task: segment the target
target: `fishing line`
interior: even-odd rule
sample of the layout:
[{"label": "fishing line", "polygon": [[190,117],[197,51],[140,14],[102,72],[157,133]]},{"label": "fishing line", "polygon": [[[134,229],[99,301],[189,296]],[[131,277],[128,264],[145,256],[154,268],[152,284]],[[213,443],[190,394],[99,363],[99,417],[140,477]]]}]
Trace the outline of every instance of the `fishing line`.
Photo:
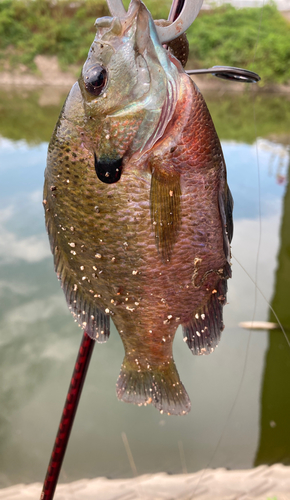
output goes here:
[{"label": "fishing line", "polygon": [[[261,186],[260,163],[257,139],[257,124],[254,94],[252,94],[253,98],[253,116],[255,135],[255,144],[256,152],[257,172],[258,194],[258,242],[255,263],[255,276],[254,281],[250,276],[240,262],[232,255],[232,256],[245,272],[254,284],[254,304],[252,318],[252,325],[255,318],[257,308],[258,294],[258,290],[264,298],[277,319],[278,323],[282,330],[290,348],[290,342],[275,312],[261,291],[258,285],[258,273],[260,253],[261,248],[262,230],[261,192]],[[247,369],[252,331],[252,326],[251,328],[248,335],[242,372],[237,392],[225,422],[220,436],[210,459],[202,473],[196,485],[194,492],[195,492],[206,471],[211,465],[216,455],[224,436],[240,395]],[[260,38],[261,27],[264,7],[264,0],[263,1],[260,16],[257,37],[252,64],[253,65],[255,61]],[[250,90],[254,93],[254,88]]]},{"label": "fishing line", "polygon": [[283,326],[280,321],[279,318],[274,309],[269,302],[265,296],[262,291],[259,287],[254,281],[250,274],[249,274],[245,268],[235,256],[233,256],[233,258],[240,266],[249,278],[254,284],[257,289],[267,304],[274,315],[281,330],[290,349],[290,341]]}]

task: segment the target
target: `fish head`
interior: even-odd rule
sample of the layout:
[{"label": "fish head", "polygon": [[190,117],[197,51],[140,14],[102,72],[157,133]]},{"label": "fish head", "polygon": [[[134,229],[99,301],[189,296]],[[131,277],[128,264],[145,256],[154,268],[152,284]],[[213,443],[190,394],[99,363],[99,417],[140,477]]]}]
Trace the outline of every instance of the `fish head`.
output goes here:
[{"label": "fish head", "polygon": [[97,33],[83,68],[79,81],[86,119],[86,129],[90,135],[90,140],[93,144],[96,161],[100,163],[113,162],[121,162],[123,158],[138,151],[143,152],[152,146],[162,135],[168,122],[173,114],[178,94],[180,65],[160,43],[153,20],[150,13],[141,0],[132,0],[127,13],[124,17],[104,17],[96,20]]}]

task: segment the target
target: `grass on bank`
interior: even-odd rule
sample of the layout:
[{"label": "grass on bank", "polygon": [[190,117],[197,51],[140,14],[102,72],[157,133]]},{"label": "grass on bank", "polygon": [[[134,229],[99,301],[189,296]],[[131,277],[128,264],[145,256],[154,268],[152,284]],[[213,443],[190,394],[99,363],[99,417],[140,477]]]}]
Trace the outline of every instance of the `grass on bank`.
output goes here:
[{"label": "grass on bank", "polygon": [[[209,11],[202,11],[188,31],[188,36],[191,50],[190,57],[190,68],[207,67],[221,64],[244,67],[257,72],[261,75],[264,83],[290,83],[290,24],[273,5],[266,5],[262,8],[252,8],[236,9],[227,3],[223,6]],[[0,69],[9,63],[11,67],[23,64],[31,69],[35,69],[34,60],[36,55],[56,55],[63,69],[72,64],[82,67],[95,34],[94,22],[96,18],[108,14],[106,3],[101,0],[77,0],[73,2],[66,0],[57,1],[53,0],[0,0]],[[144,0],[155,19],[167,17],[171,0]]]}]

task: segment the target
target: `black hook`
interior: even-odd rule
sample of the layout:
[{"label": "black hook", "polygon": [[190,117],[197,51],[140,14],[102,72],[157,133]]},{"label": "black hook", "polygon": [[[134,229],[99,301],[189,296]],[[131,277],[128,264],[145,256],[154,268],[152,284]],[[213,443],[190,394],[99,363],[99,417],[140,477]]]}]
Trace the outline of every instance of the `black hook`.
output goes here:
[{"label": "black hook", "polygon": [[222,79],[240,82],[249,83],[256,83],[261,80],[260,76],[258,74],[248,70],[240,68],[225,66],[214,66],[208,69],[203,69],[189,70],[185,72],[190,75],[195,74],[205,74],[209,73],[217,77]]}]

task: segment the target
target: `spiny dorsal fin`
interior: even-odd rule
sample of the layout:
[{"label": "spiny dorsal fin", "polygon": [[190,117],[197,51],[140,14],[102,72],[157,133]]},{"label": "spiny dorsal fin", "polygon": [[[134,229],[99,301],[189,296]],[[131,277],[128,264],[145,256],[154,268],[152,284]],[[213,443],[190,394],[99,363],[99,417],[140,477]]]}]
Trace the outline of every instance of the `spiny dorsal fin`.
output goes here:
[{"label": "spiny dorsal fin", "polygon": [[155,233],[156,244],[158,251],[161,255],[163,261],[169,261],[172,253],[173,248],[177,238],[177,234],[180,226],[181,215],[180,200],[181,193],[180,182],[180,175],[175,173],[169,174],[153,170],[152,174],[150,198],[151,212],[151,218]]}]

